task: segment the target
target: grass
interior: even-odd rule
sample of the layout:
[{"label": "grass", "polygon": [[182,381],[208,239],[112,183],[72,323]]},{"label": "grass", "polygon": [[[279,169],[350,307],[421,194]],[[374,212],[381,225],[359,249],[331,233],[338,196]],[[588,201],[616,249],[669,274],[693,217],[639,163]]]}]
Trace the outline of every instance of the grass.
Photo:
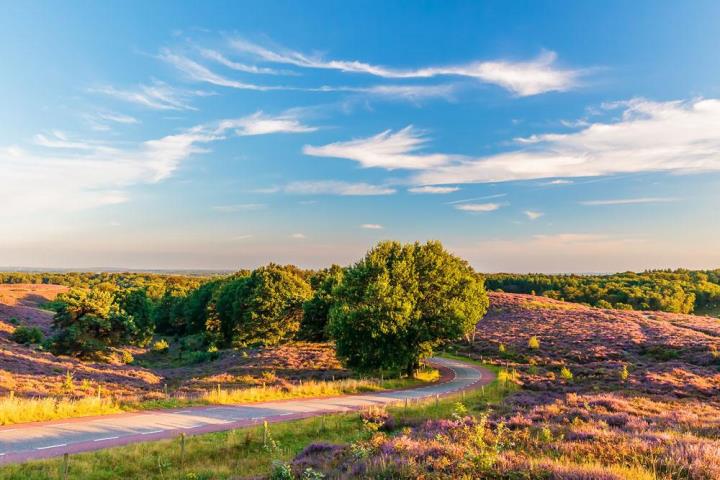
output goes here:
[{"label": "grass", "polygon": [[421,370],[415,378],[385,379],[346,379],[334,381],[308,381],[288,386],[255,387],[238,389],[213,389],[196,398],[184,397],[168,397],[154,400],[118,402],[109,398],[87,397],[77,399],[64,397],[54,398],[23,398],[12,395],[0,398],[0,426],[28,422],[53,420],[118,413],[125,411],[150,410],[155,409],[218,404],[251,403],[298,398],[327,397],[385,390],[407,388],[439,380],[439,371],[432,369]]},{"label": "grass", "polygon": [[[345,413],[270,425],[269,432],[270,440],[266,446],[263,442],[263,427],[253,427],[186,438],[185,457],[181,457],[180,439],[137,444],[111,449],[74,455],[70,457],[68,479],[104,480],[113,478],[173,480],[186,479],[220,479],[268,475],[273,461],[289,461],[311,442],[348,443],[369,439],[373,433],[364,427],[359,413]],[[435,400],[388,408],[399,424],[425,419],[450,418],[457,407],[457,402],[463,400],[470,414],[480,414],[499,401],[515,387],[496,380],[480,390],[443,398],[436,404]],[[35,480],[53,478],[60,478],[63,462],[61,458],[0,467],[0,479],[16,479]],[[498,373],[498,367],[486,366]],[[465,359],[454,355],[446,358]]]}]

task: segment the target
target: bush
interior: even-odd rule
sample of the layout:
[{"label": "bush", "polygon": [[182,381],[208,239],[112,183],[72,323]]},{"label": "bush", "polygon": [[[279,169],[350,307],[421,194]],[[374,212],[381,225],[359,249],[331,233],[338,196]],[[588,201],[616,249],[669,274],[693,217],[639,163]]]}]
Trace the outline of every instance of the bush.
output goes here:
[{"label": "bush", "polygon": [[536,350],[540,348],[540,343],[539,339],[535,336],[533,336],[529,339],[528,343],[528,347],[531,349]]},{"label": "bush", "polygon": [[11,339],[17,343],[28,345],[33,344],[41,344],[43,341],[43,333],[39,328],[35,327],[19,326],[14,331],[11,337]]},{"label": "bush", "polygon": [[566,367],[562,367],[561,371],[560,372],[560,377],[568,382],[573,380],[573,373]]},{"label": "bush", "polygon": [[169,344],[165,339],[161,339],[156,341],[155,341],[152,346],[152,351],[159,353],[166,353],[169,349]]},{"label": "bush", "polygon": [[129,351],[125,350],[124,350],[120,353],[122,363],[126,364],[130,364],[134,361],[134,357],[133,356]]}]

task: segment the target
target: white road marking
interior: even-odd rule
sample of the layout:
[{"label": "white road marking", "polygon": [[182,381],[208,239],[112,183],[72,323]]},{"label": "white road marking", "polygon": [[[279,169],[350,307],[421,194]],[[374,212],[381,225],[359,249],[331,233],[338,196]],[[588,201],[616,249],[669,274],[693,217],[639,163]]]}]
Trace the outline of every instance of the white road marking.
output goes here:
[{"label": "white road marking", "polygon": [[191,411],[185,410],[187,411],[181,411],[173,412],[171,413],[179,414],[183,414],[192,413]]},{"label": "white road marking", "polygon": [[294,414],[294,412],[287,412],[289,413],[284,413],[278,415],[280,416],[286,416]]},{"label": "white road marking", "polygon": [[186,426],[180,427],[183,429],[192,429],[204,426],[203,424],[198,424],[196,425]]},{"label": "white road marking", "polygon": [[117,439],[120,437],[118,436],[110,436],[112,437],[108,437],[96,439],[92,440],[95,442],[105,441],[110,440]]},{"label": "white road marking", "polygon": [[36,450],[42,450],[54,448],[63,447],[68,445],[64,443],[63,444],[59,444],[42,447],[37,447]]},{"label": "white road marking", "polygon": [[155,431],[141,432],[139,433],[142,435],[146,435],[158,433],[164,432],[166,430],[153,430]]}]

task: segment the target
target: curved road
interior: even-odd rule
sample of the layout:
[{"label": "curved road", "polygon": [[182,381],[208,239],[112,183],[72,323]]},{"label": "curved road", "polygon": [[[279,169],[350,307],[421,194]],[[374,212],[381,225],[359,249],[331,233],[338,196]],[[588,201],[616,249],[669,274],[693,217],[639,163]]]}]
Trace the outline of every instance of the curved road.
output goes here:
[{"label": "curved road", "polygon": [[127,444],[175,437],[181,433],[195,434],[226,430],[255,425],[265,421],[272,423],[332,413],[363,409],[375,405],[382,405],[446,395],[488,384],[494,379],[494,374],[486,369],[458,361],[440,358],[432,358],[429,363],[441,369],[443,376],[441,382],[418,388],[325,398],[299,399],[235,405],[193,407],[184,409],[150,411],[7,426],[0,428],[0,463],[15,463],[23,461],[107,448]]}]

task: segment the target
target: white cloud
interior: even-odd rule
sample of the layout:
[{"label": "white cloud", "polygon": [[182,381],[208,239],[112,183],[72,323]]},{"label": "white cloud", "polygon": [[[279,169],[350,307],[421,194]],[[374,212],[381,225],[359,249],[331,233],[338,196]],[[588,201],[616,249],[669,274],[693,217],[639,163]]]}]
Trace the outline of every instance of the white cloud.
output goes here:
[{"label": "white cloud", "polygon": [[266,207],[266,204],[252,203],[246,203],[244,204],[238,204],[224,205],[212,206],[213,210],[224,213],[231,213],[243,211],[250,211],[262,209]]},{"label": "white cloud", "polygon": [[483,82],[497,85],[519,96],[533,95],[553,91],[566,91],[576,86],[579,78],[584,72],[577,70],[563,69],[555,66],[557,55],[553,52],[544,52],[535,59],[528,61],[480,61],[457,65],[425,67],[414,69],[398,69],[375,65],[358,61],[326,60],[321,57],[307,55],[300,52],[282,48],[272,49],[241,39],[232,39],[229,44],[237,51],[268,62],[285,64],[303,68],[327,69],[353,73],[361,73],[386,78],[398,79],[425,78],[440,76],[458,76],[472,78]]},{"label": "white cloud", "polygon": [[99,112],[94,115],[99,119],[123,124],[136,124],[140,122],[136,118],[129,115],[122,114],[113,112]]},{"label": "white cloud", "polygon": [[641,198],[611,199],[605,200],[580,201],[580,204],[588,206],[600,206],[623,205],[642,204],[665,203],[677,201],[677,198],[665,197],[643,197]]},{"label": "white cloud", "polygon": [[420,186],[418,187],[413,187],[408,189],[408,192],[420,194],[447,194],[455,192],[461,189],[458,187],[453,187],[431,186]]},{"label": "white cloud", "polygon": [[199,53],[205,58],[216,62],[235,71],[240,71],[245,73],[262,74],[274,74],[283,73],[270,68],[266,68],[244,64],[230,60],[220,53],[214,50],[201,48]]},{"label": "white cloud", "polygon": [[496,203],[461,203],[454,205],[454,208],[458,210],[465,211],[473,213],[480,213],[489,212],[497,210],[503,206],[503,205]]},{"label": "white cloud", "polygon": [[290,235],[290,238],[295,239],[305,239],[307,238],[305,234],[301,233],[294,233]]},{"label": "white cloud", "polygon": [[548,182],[544,182],[543,185],[564,185],[573,184],[574,182],[570,180],[564,179],[556,179]]},{"label": "white cloud", "polygon": [[167,49],[162,49],[159,58],[172,65],[190,78],[197,81],[204,82],[219,86],[240,89],[262,91],[282,89],[284,87],[275,87],[251,84],[242,82],[225,77],[212,71],[206,67],[182,55],[177,54]]},{"label": "white cloud", "polygon": [[596,176],[643,172],[665,172],[688,173],[720,170],[720,99],[698,99],[687,102],[676,101],[660,103],[643,100],[626,101],[621,120],[613,123],[595,123],[574,133],[536,135],[526,148],[477,159],[461,158],[451,164],[428,169],[412,178],[415,184],[482,183],[564,177]]},{"label": "white cloud", "polygon": [[377,230],[385,228],[382,225],[378,224],[363,224],[362,223],[361,228],[366,229]]},{"label": "white cloud", "polygon": [[530,220],[535,220],[543,216],[545,214],[542,212],[535,211],[529,210],[525,210],[524,213]]},{"label": "white cloud", "polygon": [[275,133],[304,133],[316,131],[318,128],[303,125],[300,120],[290,115],[269,116],[260,111],[243,118],[221,122],[220,129],[235,129],[236,134],[242,136],[248,136],[261,135]]},{"label": "white cloud", "polygon": [[383,186],[364,183],[355,183],[339,181],[300,181],[290,183],[283,188],[284,192],[292,194],[319,195],[363,196],[367,196],[388,195],[396,193],[395,189]]},{"label": "white cloud", "polygon": [[377,167],[388,169],[425,169],[448,163],[449,157],[441,154],[431,154],[425,155],[416,153],[428,140],[410,126],[401,130],[393,133],[390,129],[371,137],[342,142],[337,142],[322,146],[313,146],[307,145],[303,147],[303,152],[307,155],[348,159],[356,161],[366,168]]},{"label": "white cloud", "polygon": [[90,92],[104,94],[123,101],[139,105],[156,110],[196,110],[189,103],[189,99],[195,97],[211,95],[207,92],[199,91],[193,91],[172,87],[163,82],[156,81],[151,85],[139,85],[135,90],[120,89],[110,86],[103,86],[90,89]]},{"label": "white cloud", "polygon": [[[33,141],[39,148],[28,150],[15,146],[0,149],[0,205],[0,218],[15,217],[20,218],[31,212],[44,211],[71,211],[121,203],[129,201],[128,187],[159,182],[171,176],[184,160],[194,154],[207,152],[207,145],[227,138],[227,133],[235,131],[239,135],[310,131],[310,127],[305,127],[286,116],[281,116],[279,122],[274,122],[275,117],[255,114],[245,118],[225,120],[196,126],[171,135],[138,143],[134,145],[105,143],[97,141],[71,139],[61,131],[37,135]],[[236,206],[219,206],[219,211],[229,211],[242,208]],[[349,185],[346,190],[353,191]]]},{"label": "white cloud", "polygon": [[243,234],[245,235],[240,235],[233,237],[233,240],[238,241],[246,240],[254,237],[250,234]]}]

